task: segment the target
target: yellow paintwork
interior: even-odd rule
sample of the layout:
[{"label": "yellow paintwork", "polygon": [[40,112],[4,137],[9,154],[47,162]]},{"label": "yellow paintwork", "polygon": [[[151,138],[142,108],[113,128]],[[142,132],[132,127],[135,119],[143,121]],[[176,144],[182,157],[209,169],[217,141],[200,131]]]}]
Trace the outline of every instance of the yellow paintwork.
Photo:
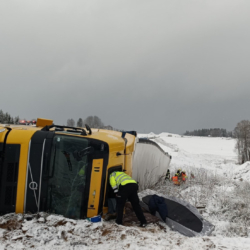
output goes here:
[{"label": "yellow paintwork", "polygon": [[126,154],[132,154],[134,152],[135,148],[135,136],[132,135],[127,133],[125,136],[125,137],[127,140],[126,150]]},{"label": "yellow paintwork", "polygon": [[53,124],[53,120],[46,119],[40,118],[38,118],[37,121],[36,126],[38,127],[42,127],[49,126]]},{"label": "yellow paintwork", "polygon": [[23,129],[19,127],[16,128],[11,126],[13,128],[12,130],[9,134],[7,138],[7,143],[10,144],[19,144],[21,145],[19,162],[18,179],[17,191],[16,202],[16,213],[23,213],[24,209],[25,191],[26,179],[27,165],[28,161],[28,157],[29,143],[31,138],[36,131],[35,127],[24,126],[24,128]]},{"label": "yellow paintwork", "polygon": [[[92,134],[90,135],[84,136],[72,133],[72,136],[85,137],[92,139],[96,139],[107,143],[109,147],[109,152],[107,169],[106,173],[103,173],[103,159],[97,159],[93,160],[93,165],[90,184],[88,207],[87,216],[92,217],[98,214],[102,174],[106,174],[105,193],[106,195],[107,184],[109,180],[108,169],[117,166],[122,166],[122,169],[125,169],[128,175],[132,176],[132,161],[135,143],[135,137],[130,134],[126,134],[125,138],[127,139],[126,148],[125,147],[125,141],[122,137],[122,132],[99,129],[92,129]],[[36,131],[41,130],[45,126],[54,124],[52,120],[37,118],[37,126],[13,125],[7,125],[12,129],[7,138],[7,143],[12,144],[20,144],[21,146],[18,175],[17,195],[16,202],[16,213],[23,213],[24,209],[25,194],[25,190],[27,170],[29,147],[30,140]],[[0,142],[3,142],[7,129],[0,133]],[[95,167],[100,167],[100,171],[95,173]],[[0,131],[5,128],[5,125],[0,125]],[[103,213],[107,212],[107,207],[103,207]],[[55,134],[60,134],[60,131],[56,131]],[[116,156],[119,151],[120,155]],[[92,204],[94,207],[90,208]],[[93,195],[94,191],[96,195]],[[66,134],[70,134],[70,132]]]},{"label": "yellow paintwork", "polygon": [[101,182],[103,166],[103,159],[94,159],[93,162],[92,166],[91,181],[89,194],[88,209],[87,213],[87,217],[92,217],[98,214],[99,203],[101,188]]},{"label": "yellow paintwork", "polygon": [[132,178],[132,165],[133,155],[135,148],[135,136],[134,136],[130,134],[126,134],[125,137],[127,140],[126,149],[125,164],[126,174],[130,175]]}]

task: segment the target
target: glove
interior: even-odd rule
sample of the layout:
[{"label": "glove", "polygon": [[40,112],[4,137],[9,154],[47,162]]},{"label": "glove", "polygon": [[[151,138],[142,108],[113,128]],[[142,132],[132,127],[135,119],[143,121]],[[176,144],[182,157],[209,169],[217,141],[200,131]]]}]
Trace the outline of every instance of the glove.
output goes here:
[{"label": "glove", "polygon": [[119,192],[117,192],[116,195],[117,198],[121,198],[121,196]]}]

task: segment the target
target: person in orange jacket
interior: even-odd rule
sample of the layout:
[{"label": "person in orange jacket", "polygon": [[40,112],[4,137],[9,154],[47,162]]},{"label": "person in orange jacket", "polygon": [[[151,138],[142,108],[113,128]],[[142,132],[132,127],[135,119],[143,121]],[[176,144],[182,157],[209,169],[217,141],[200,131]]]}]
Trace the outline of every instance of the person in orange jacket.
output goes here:
[{"label": "person in orange jacket", "polygon": [[182,181],[185,182],[187,178],[186,172],[184,171],[181,172],[181,176],[180,176]]},{"label": "person in orange jacket", "polygon": [[175,175],[175,176],[172,177],[172,180],[175,185],[179,185],[182,183],[180,182],[185,182],[187,178],[186,172],[181,170],[182,169],[178,169]]},{"label": "person in orange jacket", "polygon": [[178,179],[179,175],[178,177],[178,174],[174,174],[176,175],[172,177],[172,182],[173,180],[174,185],[180,185],[180,183]]}]

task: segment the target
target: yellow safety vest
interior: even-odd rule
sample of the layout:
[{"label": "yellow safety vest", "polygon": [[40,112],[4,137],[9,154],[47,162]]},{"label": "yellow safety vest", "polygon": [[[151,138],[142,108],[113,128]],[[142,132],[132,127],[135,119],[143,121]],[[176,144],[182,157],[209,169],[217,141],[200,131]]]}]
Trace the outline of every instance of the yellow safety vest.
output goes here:
[{"label": "yellow safety vest", "polygon": [[78,173],[79,176],[84,176],[85,174],[85,170],[86,166],[84,165],[80,170]]},{"label": "yellow safety vest", "polygon": [[129,183],[138,183],[134,180],[128,175],[123,172],[119,172],[118,171],[111,173],[110,178],[110,184],[116,194],[118,191],[118,189],[121,184],[123,186]]}]

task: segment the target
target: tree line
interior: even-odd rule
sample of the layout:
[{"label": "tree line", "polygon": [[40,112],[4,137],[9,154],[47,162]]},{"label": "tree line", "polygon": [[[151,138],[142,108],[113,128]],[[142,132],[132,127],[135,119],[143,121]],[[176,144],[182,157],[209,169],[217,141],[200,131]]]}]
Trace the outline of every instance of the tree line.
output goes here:
[{"label": "tree line", "polygon": [[101,119],[97,116],[88,116],[87,118],[83,120],[82,118],[79,118],[76,123],[75,120],[71,118],[69,119],[67,119],[67,126],[74,127],[75,127],[75,124],[78,127],[84,127],[85,125],[86,124],[90,126],[92,128],[97,128],[113,130],[118,130],[109,125],[105,126]]},{"label": "tree line", "polygon": [[1,109],[0,112],[0,123],[7,124],[18,124],[19,122],[19,116],[16,117],[12,117],[8,112],[4,113]]},{"label": "tree line", "polygon": [[232,137],[233,135],[233,133],[226,130],[227,129],[215,128],[211,128],[209,129],[202,129],[191,131],[187,131],[183,134],[185,135],[192,136],[203,136],[220,137]]},{"label": "tree line", "polygon": [[[104,129],[115,130],[117,131],[118,129],[113,128],[112,126],[108,125],[105,126],[101,119],[97,116],[89,116],[85,119],[79,118],[76,123],[75,120],[71,118],[72,119],[67,119],[67,126],[73,127],[77,126],[78,127],[84,127],[85,125],[86,124],[90,126],[92,128],[100,128]],[[5,124],[19,124],[20,119],[19,116],[13,117],[7,112],[6,113],[1,110],[0,111],[0,123]]]}]

